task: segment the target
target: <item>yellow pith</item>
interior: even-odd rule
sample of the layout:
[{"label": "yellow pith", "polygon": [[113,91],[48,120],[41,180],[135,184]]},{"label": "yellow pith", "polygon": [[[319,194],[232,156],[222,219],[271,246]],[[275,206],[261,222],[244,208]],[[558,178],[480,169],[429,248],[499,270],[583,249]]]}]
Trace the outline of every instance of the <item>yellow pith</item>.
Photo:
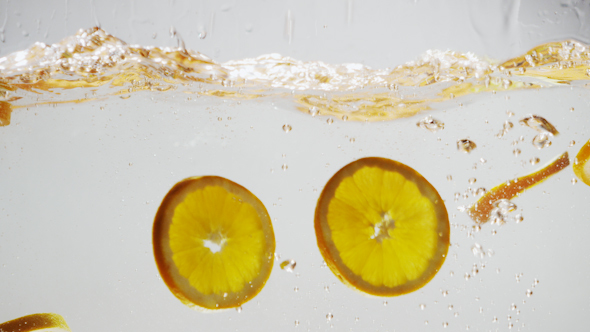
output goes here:
[{"label": "yellow pith", "polygon": [[[185,199],[176,206],[169,231],[170,245],[173,254],[172,258],[180,274],[189,280],[190,285],[205,295],[215,294],[220,295],[239,292],[258,276],[262,268],[266,243],[261,221],[255,208],[221,186],[206,186],[187,195]],[[211,250],[212,246],[219,250]]]},{"label": "yellow pith", "polygon": [[376,167],[365,166],[359,169],[351,176],[343,178],[336,189],[333,197],[329,203],[326,219],[331,233],[331,238],[343,264],[363,280],[374,286],[396,287],[421,277],[431,266],[431,261],[436,252],[438,243],[438,222],[435,207],[430,200],[422,195],[417,185],[399,173]]}]

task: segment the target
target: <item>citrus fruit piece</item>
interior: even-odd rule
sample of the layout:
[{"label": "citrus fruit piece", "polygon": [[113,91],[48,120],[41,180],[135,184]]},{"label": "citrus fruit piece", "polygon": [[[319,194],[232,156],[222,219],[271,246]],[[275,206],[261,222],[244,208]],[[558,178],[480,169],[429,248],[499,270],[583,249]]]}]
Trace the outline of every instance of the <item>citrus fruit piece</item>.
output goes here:
[{"label": "citrus fruit piece", "polygon": [[482,196],[478,201],[467,210],[467,213],[475,223],[485,223],[491,220],[492,212],[494,208],[494,203],[500,200],[505,199],[509,200],[519,195],[527,189],[540,183],[565,168],[569,165],[569,156],[567,151],[550,162],[541,169],[527,175],[503,183],[495,187]]},{"label": "citrus fruit piece", "polygon": [[52,313],[37,313],[39,314],[34,314],[17,318],[8,322],[0,323],[0,331],[5,332],[22,332],[33,331],[56,332],[72,332],[62,316]]},{"label": "citrus fruit piece", "polygon": [[450,230],[447,211],[441,198],[433,186],[416,171],[404,164],[388,159],[371,157],[357,160],[343,167],[328,181],[319,198],[315,213],[315,230],[319,249],[327,264],[335,275],[348,286],[368,294],[380,296],[395,296],[405,294],[421,288],[433,278],[445,260],[449,244]]},{"label": "citrus fruit piece", "polygon": [[211,310],[237,307],[251,299],[261,291],[271,272],[275,247],[275,238],[270,218],[264,205],[247,189],[227,179],[215,176],[204,176],[186,179],[176,184],[164,198],[156,214],[153,229],[153,241],[155,260],[162,278],[172,293],[186,305],[196,309]]},{"label": "citrus fruit piece", "polygon": [[580,150],[577,155],[573,165],[573,170],[576,176],[579,178],[585,183],[590,186],[590,139]]}]

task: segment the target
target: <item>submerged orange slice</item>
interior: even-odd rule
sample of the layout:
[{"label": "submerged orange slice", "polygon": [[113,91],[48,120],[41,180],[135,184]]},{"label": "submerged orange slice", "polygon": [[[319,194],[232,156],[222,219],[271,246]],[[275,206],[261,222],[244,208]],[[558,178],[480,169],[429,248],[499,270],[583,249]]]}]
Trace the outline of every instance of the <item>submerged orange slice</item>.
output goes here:
[{"label": "submerged orange slice", "polygon": [[261,291],[271,272],[275,247],[275,238],[270,218],[264,205],[247,189],[227,179],[214,176],[205,176],[186,179],[176,184],[163,199],[155,218],[153,230],[153,242],[155,259],[161,276],[172,293],[186,305],[198,309],[219,309],[237,307],[251,299]]},{"label": "submerged orange slice", "polygon": [[5,332],[22,332],[33,331],[56,332],[69,332],[71,331],[61,315],[50,313],[41,313],[37,314],[34,314],[18,318],[4,323],[0,323],[0,331]]},{"label": "submerged orange slice", "polygon": [[575,175],[579,178],[585,183],[590,186],[590,139],[579,151],[574,162],[573,169]]},{"label": "submerged orange slice", "polygon": [[315,214],[315,228],[318,246],[326,262],[332,271],[341,281],[355,289],[372,295],[383,296],[397,296],[417,290],[429,282],[442,266],[448,250],[450,230],[447,211],[441,198],[433,186],[417,172],[404,164],[384,158],[364,158],[351,163],[342,168],[328,181],[319,198]]}]

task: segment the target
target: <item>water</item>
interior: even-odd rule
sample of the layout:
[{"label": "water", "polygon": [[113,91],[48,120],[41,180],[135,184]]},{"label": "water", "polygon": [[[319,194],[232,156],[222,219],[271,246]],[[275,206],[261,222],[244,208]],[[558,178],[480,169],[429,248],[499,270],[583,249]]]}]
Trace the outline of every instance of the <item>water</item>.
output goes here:
[{"label": "water", "polygon": [[[505,62],[483,60],[475,55],[431,50],[417,60],[389,69],[374,69],[363,65],[308,62],[274,54],[220,63],[188,49],[131,46],[99,29],[83,31],[54,46],[34,45],[31,49],[0,60],[1,72],[0,183],[2,259],[0,311],[1,322],[33,312],[53,311],[64,316],[73,331],[136,329],[154,331],[216,326],[223,330],[251,330],[263,321],[267,330],[311,329],[316,330],[384,330],[418,331],[444,327],[480,330],[503,328],[508,314],[515,329],[538,331],[568,322],[583,323],[589,287],[567,280],[584,280],[590,268],[580,262],[579,252],[586,252],[588,186],[581,182],[572,187],[570,166],[509,201],[496,204],[499,212],[515,217],[514,222],[476,225],[464,211],[489,189],[530,173],[567,150],[574,157],[579,147],[569,141],[587,142],[588,105],[588,47],[571,41],[554,42]],[[449,213],[452,236],[447,260],[435,278],[423,288],[405,296],[384,299],[364,296],[344,286],[322,263],[313,231],[314,208],[323,185],[341,166],[368,155],[395,159],[416,169],[440,192]],[[221,175],[250,189],[268,208],[276,235],[277,252],[296,260],[296,273],[285,273],[277,263],[263,292],[237,310],[206,314],[187,309],[167,290],[155,267],[151,245],[151,229],[155,211],[169,187],[186,176]],[[532,115],[544,118],[560,131],[543,150],[530,143],[539,132],[528,127],[508,124]],[[519,303],[518,324],[510,304]],[[525,215],[526,221],[518,224],[517,214]],[[521,153],[513,155],[515,140]]]}]

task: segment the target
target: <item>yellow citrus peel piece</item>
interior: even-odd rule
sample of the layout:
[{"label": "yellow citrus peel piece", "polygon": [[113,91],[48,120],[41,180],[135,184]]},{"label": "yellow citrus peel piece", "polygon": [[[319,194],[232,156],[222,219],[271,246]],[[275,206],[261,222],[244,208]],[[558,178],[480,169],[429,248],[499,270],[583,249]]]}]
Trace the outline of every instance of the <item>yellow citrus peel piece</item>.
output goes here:
[{"label": "yellow citrus peel piece", "polygon": [[7,322],[5,322],[0,324],[0,331],[5,332],[25,332],[32,331],[55,332],[71,332],[71,331],[63,317],[57,314],[51,313],[39,313],[21,317]]}]

